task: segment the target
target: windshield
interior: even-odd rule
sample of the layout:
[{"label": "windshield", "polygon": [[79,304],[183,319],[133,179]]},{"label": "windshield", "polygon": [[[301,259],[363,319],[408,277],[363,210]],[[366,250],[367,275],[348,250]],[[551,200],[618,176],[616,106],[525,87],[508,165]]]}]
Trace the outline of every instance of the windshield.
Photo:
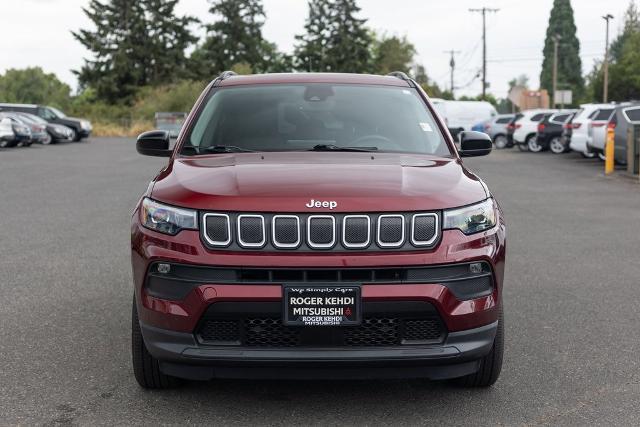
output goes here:
[{"label": "windshield", "polygon": [[57,109],[53,107],[46,107],[51,111],[59,118],[65,118],[66,116],[64,113]]},{"label": "windshield", "polygon": [[235,151],[296,151],[318,149],[336,151],[352,149],[381,152],[400,152],[430,154],[442,156],[452,155],[431,114],[415,90],[406,88],[377,86],[316,84],[301,85],[271,85],[222,88],[215,92],[207,101],[182,149],[182,154],[189,155],[210,153],[225,148]]},{"label": "windshield", "polygon": [[26,114],[20,114],[21,117],[25,120],[31,123],[45,124],[47,123],[45,119],[40,118],[40,117],[24,113]]}]

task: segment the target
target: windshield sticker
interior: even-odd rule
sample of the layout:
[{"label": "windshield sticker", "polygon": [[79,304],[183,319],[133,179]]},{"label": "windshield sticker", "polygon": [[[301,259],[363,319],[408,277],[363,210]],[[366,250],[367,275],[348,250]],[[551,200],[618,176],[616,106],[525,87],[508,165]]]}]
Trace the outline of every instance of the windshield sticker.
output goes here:
[{"label": "windshield sticker", "polygon": [[419,122],[420,126],[424,132],[431,132],[433,131],[431,126],[427,123],[423,122]]}]

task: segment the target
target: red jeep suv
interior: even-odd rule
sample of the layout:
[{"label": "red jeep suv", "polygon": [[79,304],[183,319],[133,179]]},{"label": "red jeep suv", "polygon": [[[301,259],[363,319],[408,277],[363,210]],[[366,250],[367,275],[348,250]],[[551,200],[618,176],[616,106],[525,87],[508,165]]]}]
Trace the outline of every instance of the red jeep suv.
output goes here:
[{"label": "red jeep suv", "polygon": [[458,379],[467,386],[489,386],[495,382],[501,370],[503,347],[502,287],[505,257],[505,225],[501,210],[484,183],[464,166],[461,157],[487,155],[492,143],[485,133],[461,132],[458,149],[424,91],[411,79],[399,71],[386,76],[343,74],[282,74],[239,76],[226,71],[207,86],[189,115],[173,149],[166,131],[151,131],[138,136],[137,149],[141,154],[170,157],[167,165],[154,178],[133,212],[131,230],[132,266],[135,295],[132,317],[132,349],[135,378],[145,388],[164,388],[177,383],[177,379],[206,380],[214,378],[403,378]]}]

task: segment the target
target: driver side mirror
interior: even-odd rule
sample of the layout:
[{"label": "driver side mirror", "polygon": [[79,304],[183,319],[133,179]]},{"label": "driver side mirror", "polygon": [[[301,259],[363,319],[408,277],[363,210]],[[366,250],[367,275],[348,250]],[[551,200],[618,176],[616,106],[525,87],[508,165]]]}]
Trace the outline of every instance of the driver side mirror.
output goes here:
[{"label": "driver side mirror", "polygon": [[136,150],[143,155],[159,157],[170,157],[172,153],[172,149],[169,149],[170,143],[170,135],[168,131],[160,130],[154,130],[152,131],[145,132],[139,135],[136,142]]},{"label": "driver side mirror", "polygon": [[461,157],[465,157],[484,156],[489,154],[492,149],[492,142],[490,137],[486,134],[482,132],[472,131],[464,131],[459,133],[460,148],[459,153]]}]

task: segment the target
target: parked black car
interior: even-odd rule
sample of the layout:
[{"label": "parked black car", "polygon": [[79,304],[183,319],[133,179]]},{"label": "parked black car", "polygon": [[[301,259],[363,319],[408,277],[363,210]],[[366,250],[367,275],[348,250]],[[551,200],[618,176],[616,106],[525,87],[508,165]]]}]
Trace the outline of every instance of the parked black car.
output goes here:
[{"label": "parked black car", "polygon": [[538,152],[551,149],[553,153],[558,154],[565,152],[565,147],[561,141],[562,134],[564,129],[564,123],[576,113],[573,111],[565,111],[563,112],[545,114],[543,119],[538,123],[536,138],[529,141],[529,151]]},{"label": "parked black car", "polygon": [[90,136],[92,129],[91,123],[87,120],[78,118],[68,117],[62,112],[53,107],[40,105],[28,104],[8,104],[0,104],[0,111],[11,111],[28,113],[36,115],[42,118],[48,122],[63,125],[68,127],[73,131],[72,140],[75,141],[79,141],[83,138]]}]

